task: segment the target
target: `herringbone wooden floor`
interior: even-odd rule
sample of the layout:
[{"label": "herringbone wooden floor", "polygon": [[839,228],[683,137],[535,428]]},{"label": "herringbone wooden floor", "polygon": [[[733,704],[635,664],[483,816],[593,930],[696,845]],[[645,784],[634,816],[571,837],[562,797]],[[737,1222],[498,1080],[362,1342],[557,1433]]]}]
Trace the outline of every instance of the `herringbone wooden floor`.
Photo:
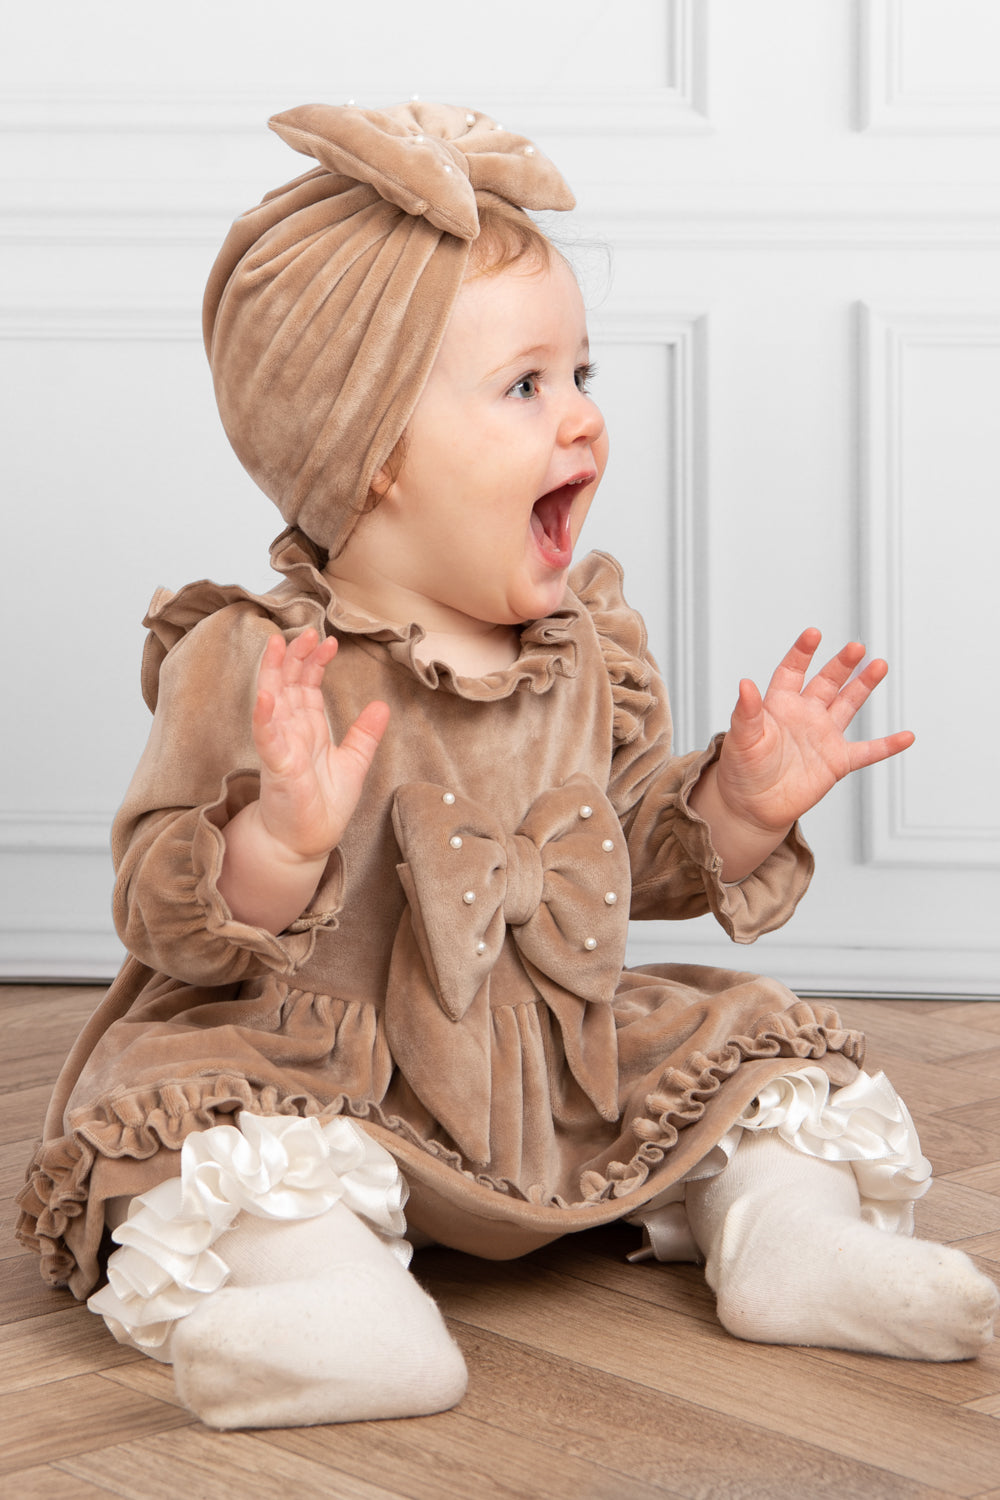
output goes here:
[{"label": "herringbone wooden floor", "polygon": [[[99,992],[84,987],[0,987],[3,1208],[0,1298],[0,1493],[25,1500],[41,1497],[213,1500],[329,1496],[352,1500],[491,1500],[496,1497],[638,1500],[666,1497],[871,1500],[1000,1500],[1000,1342],[976,1362],[942,1365],[741,1343],[724,1334],[697,1268],[626,1264],[635,1232],[621,1226],[569,1239],[518,1262],[495,1265],[434,1249],[417,1256],[416,1272],[441,1305],[468,1359],[471,1391],[457,1410],[425,1419],[225,1435],[206,1430],[175,1402],[169,1371],[114,1343],[99,1320],[66,1294],[43,1287],[34,1263],[12,1240],[13,1204],[56,1070]],[[1000,1003],[841,1001],[843,1016],[869,1033],[871,1065],[884,1067],[910,1105],[939,1180],[918,1209],[919,1233],[961,1246],[1000,1280]]]}]

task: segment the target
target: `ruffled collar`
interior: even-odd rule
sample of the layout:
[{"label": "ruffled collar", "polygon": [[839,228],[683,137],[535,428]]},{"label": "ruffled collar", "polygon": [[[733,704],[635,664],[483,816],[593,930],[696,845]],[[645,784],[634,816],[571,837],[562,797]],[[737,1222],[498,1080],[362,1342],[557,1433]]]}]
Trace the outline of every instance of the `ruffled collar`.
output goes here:
[{"label": "ruffled collar", "polygon": [[559,679],[577,676],[579,657],[578,633],[584,609],[570,590],[562,607],[548,617],[527,623],[520,632],[520,654],[511,666],[482,678],[459,677],[447,663],[421,661],[415,653],[426,632],[415,621],[406,626],[377,622],[338,599],[323,570],[324,554],[298,527],[290,526],[276,539],[271,548],[271,565],[297,589],[319,599],[326,617],[339,635],[353,636],[360,648],[380,655],[385,651],[394,662],[411,672],[424,686],[475,701],[493,701],[508,697],[520,690],[543,694]]}]

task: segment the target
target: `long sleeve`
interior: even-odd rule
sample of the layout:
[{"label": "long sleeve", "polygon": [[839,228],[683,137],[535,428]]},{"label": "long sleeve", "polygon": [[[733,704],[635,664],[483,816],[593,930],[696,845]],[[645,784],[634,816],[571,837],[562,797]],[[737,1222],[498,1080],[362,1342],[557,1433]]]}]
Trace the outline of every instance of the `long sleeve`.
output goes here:
[{"label": "long sleeve", "polygon": [[186,982],[209,985],[227,984],[269,972],[290,976],[312,955],[317,926],[334,925],[342,894],[342,868],[335,852],[309,909],[281,936],[235,921],[217,888],[224,855],[223,829],[236,812],[259,795],[259,765],[250,730],[258,664],[268,638],[279,626],[249,601],[232,603],[198,621],[175,641],[159,663],[154,719],[147,745],[113,828],[112,843],[117,876],[113,903],[116,926],[124,945],[146,965]]},{"label": "long sleeve", "polygon": [[796,824],[780,847],[739,885],[726,885],[721,878],[722,861],[712,845],[708,825],[690,808],[689,795],[703,770],[717,758],[723,737],[718,735],[705,751],[675,757],[671,751],[672,726],[666,689],[648,649],[643,619],[623,600],[621,569],[612,558],[596,553],[586,559],[574,576],[574,587],[590,614],[598,633],[614,701],[614,747],[609,793],[627,837],[632,871],[631,916],[642,919],[683,919],[711,912],[734,941],[746,944],[787,921],[807,888],[813,869],[813,858]]}]

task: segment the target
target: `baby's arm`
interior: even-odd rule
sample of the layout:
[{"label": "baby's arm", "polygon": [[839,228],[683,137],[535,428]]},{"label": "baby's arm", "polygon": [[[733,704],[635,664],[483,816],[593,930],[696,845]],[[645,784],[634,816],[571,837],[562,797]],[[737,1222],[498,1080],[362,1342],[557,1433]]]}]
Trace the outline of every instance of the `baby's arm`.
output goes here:
[{"label": "baby's arm", "polygon": [[260,799],[245,806],[223,829],[226,849],[218,889],[236,920],[278,934],[301,916],[318,885],[330,855],[339,844],[359,800],[367,772],[388,721],[389,709],[383,702],[369,703],[337,746],[333,741],[323,703],[322,676],[338,650],[335,637],[319,641],[316,630],[308,629],[286,646],[283,635],[273,635],[260,665],[252,732],[261,763]]},{"label": "baby's arm", "polygon": [[818,629],[805,630],[777,668],[763,699],[752,681],[744,680],[719,759],[705,771],[689,797],[691,807],[709,824],[713,846],[723,861],[722,879],[737,882],[757,868],[783,841],[792,825],[848,773],[906,750],[915,737],[907,730],[876,740],[850,743],[844,732],[889,668],[883,660],[874,660],[852,681],[852,674],[865,654],[863,645],[850,643],[806,684],[805,676],[821,639]]}]

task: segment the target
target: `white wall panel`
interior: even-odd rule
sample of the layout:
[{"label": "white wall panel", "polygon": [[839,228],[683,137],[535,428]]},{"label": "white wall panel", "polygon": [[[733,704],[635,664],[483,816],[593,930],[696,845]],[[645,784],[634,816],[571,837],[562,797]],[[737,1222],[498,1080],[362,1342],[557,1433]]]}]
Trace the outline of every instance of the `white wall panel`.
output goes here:
[{"label": "white wall panel", "polygon": [[1000,554],[1000,430],[996,417],[1000,386],[1000,305],[899,310],[862,308],[862,518],[866,563],[866,613],[872,636],[883,641],[896,670],[869,710],[868,725],[877,735],[904,723],[919,733],[919,750],[893,761],[866,801],[865,848],[869,863],[992,868],[1000,867],[1000,798],[982,794],[995,783],[996,750],[983,700],[985,684],[1000,681],[1000,646],[997,641],[996,557]]},{"label": "white wall panel", "polygon": [[43,18],[20,10],[7,17],[5,58],[0,65],[0,78],[28,99],[57,94],[67,99],[147,96],[154,111],[174,94],[200,96],[206,112],[192,123],[198,127],[210,118],[211,99],[266,98],[311,80],[327,91],[356,83],[358,88],[451,93],[460,74],[478,95],[517,90],[537,96],[547,85],[561,95],[583,96],[667,87],[693,98],[697,93],[704,0],[631,0],[626,8],[598,0],[550,0],[529,14],[477,18],[464,0],[435,0],[423,7],[345,5],[333,0],[287,0],[279,17],[267,0],[176,0],[169,10],[154,13],[127,0],[101,0],[99,7],[82,7],[73,0],[51,0]]},{"label": "white wall panel", "polygon": [[[614,260],[610,278],[593,255],[592,322],[613,459],[583,540],[619,555],[672,693],[680,749],[697,746],[726,721],[740,674],[763,676],[795,630],[815,617],[831,642],[866,628],[894,668],[871,725],[918,716],[915,757],[836,791],[807,823],[820,871],[793,924],[748,952],[732,949],[709,921],[645,926],[634,938],[634,961],[678,958],[756,967],[807,988],[985,994],[1000,988],[993,776],[983,747],[1000,739],[996,704],[966,660],[946,683],[931,665],[934,618],[965,629],[990,607],[997,465],[996,251],[999,241],[1000,4],[981,0],[559,0],[499,19],[450,0],[368,6],[289,0],[279,15],[261,0],[178,0],[160,13],[128,0],[13,7],[0,54],[0,373],[9,428],[4,463],[7,563],[0,607],[18,647],[8,671],[16,734],[0,739],[0,975],[101,976],[116,966],[105,833],[147,730],[137,685],[142,613],[154,588],[205,575],[266,587],[266,548],[280,521],[236,465],[218,425],[197,327],[204,279],[232,216],[307,166],[266,130],[267,115],[310,98],[386,104],[415,93],[472,104],[533,137],[563,168],[580,202],[569,239],[607,242]],[[952,536],[967,543],[961,570],[936,569],[932,611],[922,579]],[[867,344],[858,339],[857,304],[869,307]],[[921,322],[932,308],[951,310],[930,334]],[[878,535],[883,552],[865,569],[866,540]],[[54,698],[44,685],[49,661],[59,677]]]},{"label": "white wall panel", "polygon": [[[373,107],[417,95],[498,111],[517,128],[598,137],[605,131],[634,133],[638,119],[646,134],[707,131],[706,0],[631,0],[627,6],[610,6],[606,0],[551,0],[523,17],[478,24],[463,0],[435,0],[428,6],[351,7],[314,0],[288,0],[279,23],[264,0],[216,0],[208,5],[179,0],[160,22],[129,0],[102,0],[98,11],[64,0],[48,9],[58,15],[60,43],[35,77],[20,64],[37,40],[37,19],[28,10],[9,17],[5,70],[0,62],[0,131],[119,136],[101,146],[117,161],[135,160],[142,148],[129,138],[207,135],[217,150],[220,135],[258,138],[262,121],[277,110],[312,99],[345,104],[349,98]],[[79,58],[88,64],[82,83]]]},{"label": "white wall panel", "polygon": [[862,128],[878,134],[987,134],[1000,131],[1000,9],[993,0],[862,0],[859,14],[861,67],[860,114]]},{"label": "white wall panel", "polygon": [[[464,5],[346,7],[319,0],[290,0],[280,19],[259,0],[180,0],[160,16],[127,0],[103,0],[98,8],[57,0],[42,12],[25,6],[7,16],[0,62],[0,243],[8,302],[0,306],[0,375],[11,421],[5,454],[9,557],[17,560],[1,599],[8,638],[31,632],[32,650],[15,652],[8,686],[18,722],[31,728],[0,743],[0,974],[98,977],[113,972],[120,954],[110,921],[108,831],[149,726],[137,687],[143,613],[154,588],[205,575],[267,587],[266,550],[281,520],[240,470],[220,430],[200,341],[200,301],[206,275],[232,216],[308,165],[265,129],[269,114],[312,98],[386,104],[414,93],[474,104],[547,144],[558,159],[614,166],[638,121],[650,140],[705,132],[704,8],[695,0],[638,0],[624,11],[597,0],[561,0],[533,12],[525,25],[491,25],[488,41]],[[674,423],[675,393],[684,392],[685,330],[662,318],[651,347],[660,404],[648,424]],[[666,493],[658,525],[674,525]],[[629,350],[618,345],[625,383],[629,382]],[[627,318],[617,329],[627,345],[635,331]],[[45,685],[48,662],[54,662],[55,691]]]},{"label": "white wall panel", "polygon": [[599,311],[590,319],[599,371],[595,391],[613,438],[608,482],[599,493],[584,535],[584,544],[612,552],[624,566],[628,594],[641,609],[649,632],[650,648],[669,685],[676,744],[686,747],[701,743],[708,732],[701,649],[704,636],[702,613],[705,595],[703,529],[705,509],[705,420],[707,325],[700,313],[669,313],[650,308],[646,312]]},{"label": "white wall panel", "polygon": [[0,307],[0,385],[17,407],[5,435],[4,484],[15,545],[6,553],[7,577],[0,606],[5,639],[13,644],[5,670],[11,726],[0,745],[0,890],[0,972],[16,976],[100,978],[114,972],[122,954],[110,920],[110,826],[148,732],[149,716],[138,691],[143,614],[158,582],[174,586],[200,574],[267,587],[266,543],[278,528],[272,509],[237,466],[215,416],[197,314],[186,309],[51,305]]}]

